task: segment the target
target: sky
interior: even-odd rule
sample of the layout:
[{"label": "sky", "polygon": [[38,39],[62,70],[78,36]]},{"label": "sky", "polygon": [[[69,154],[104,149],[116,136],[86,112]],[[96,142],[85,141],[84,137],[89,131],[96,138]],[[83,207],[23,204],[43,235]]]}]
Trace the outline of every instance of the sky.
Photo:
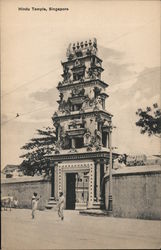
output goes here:
[{"label": "sky", "polygon": [[[2,0],[1,5],[1,115],[1,165],[2,169],[6,164],[19,164],[22,160],[19,156],[23,154],[21,147],[36,135],[36,129],[40,129],[46,126],[52,126],[52,122],[51,117],[58,107],[57,101],[59,94],[56,88],[58,82],[62,79],[61,75],[62,71],[61,61],[66,60],[66,50],[70,42],[84,41],[96,37],[98,46],[98,55],[103,61],[103,65],[104,71],[101,79],[110,85],[106,90],[109,97],[106,103],[106,107],[107,111],[113,114],[113,125],[117,127],[113,131],[112,143],[114,147],[118,147],[117,152],[131,154],[146,154],[148,155],[160,153],[160,141],[155,137],[150,137],[140,134],[140,129],[134,124],[137,121],[136,110],[156,103],[160,104],[160,1],[154,1],[69,1],[57,0],[32,1]],[[67,11],[18,11],[18,7],[39,8],[60,7],[70,9]],[[21,115],[16,118],[17,113]]]}]

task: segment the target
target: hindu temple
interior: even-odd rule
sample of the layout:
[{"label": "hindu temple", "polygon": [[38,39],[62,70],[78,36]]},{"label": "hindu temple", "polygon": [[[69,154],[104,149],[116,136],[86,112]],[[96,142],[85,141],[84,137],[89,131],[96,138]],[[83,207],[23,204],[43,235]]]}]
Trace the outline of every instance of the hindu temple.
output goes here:
[{"label": "hindu temple", "polygon": [[62,80],[58,83],[57,88],[59,92],[58,109],[54,114],[52,118],[56,131],[56,137],[57,139],[55,151],[51,158],[51,166],[53,166],[53,175],[52,173],[53,183],[52,192],[51,196],[57,199],[61,191],[64,193],[66,209],[83,209],[100,208],[104,207],[104,198],[105,194],[104,185],[104,175],[107,169],[109,162],[109,141],[111,134],[111,123],[112,115],[106,109],[105,103],[108,96],[106,92],[108,85],[100,78],[104,70],[102,66],[102,61],[98,56],[97,40],[93,39],[88,41],[72,43],[67,49],[65,61],[61,62],[62,66]]}]

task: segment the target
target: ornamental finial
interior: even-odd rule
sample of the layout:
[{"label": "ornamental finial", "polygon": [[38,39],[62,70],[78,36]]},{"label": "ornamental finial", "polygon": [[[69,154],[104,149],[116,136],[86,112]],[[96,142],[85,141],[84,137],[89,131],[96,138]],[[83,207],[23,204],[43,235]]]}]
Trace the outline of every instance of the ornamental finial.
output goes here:
[{"label": "ornamental finial", "polygon": [[69,45],[67,49],[67,51],[66,55],[68,59],[69,60],[76,59],[76,58],[88,55],[96,55],[97,53],[97,42],[96,38],[95,38],[87,40],[90,42],[84,41],[86,42],[81,41],[81,42],[78,41],[71,44],[71,42]]}]

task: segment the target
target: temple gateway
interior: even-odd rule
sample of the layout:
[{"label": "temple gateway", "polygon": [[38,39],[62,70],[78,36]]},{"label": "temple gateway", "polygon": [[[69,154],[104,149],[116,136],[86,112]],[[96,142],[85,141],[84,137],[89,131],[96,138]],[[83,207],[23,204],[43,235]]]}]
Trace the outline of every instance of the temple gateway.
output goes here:
[{"label": "temple gateway", "polygon": [[56,135],[57,139],[55,152],[50,158],[52,170],[52,197],[48,205],[50,205],[54,199],[58,199],[60,190],[64,193],[66,209],[76,209],[103,208],[105,192],[104,187],[104,174],[107,169],[109,162],[109,152],[111,132],[111,121],[112,115],[105,110],[105,101],[108,96],[106,92],[108,84],[101,80],[101,75],[104,69],[102,67],[102,61],[97,55],[97,41],[95,39],[87,41],[70,44],[67,50],[66,57],[66,61],[62,62],[63,71],[62,76],[63,80],[59,82],[57,88],[59,92],[58,111],[53,114],[53,123],[56,129]]}]

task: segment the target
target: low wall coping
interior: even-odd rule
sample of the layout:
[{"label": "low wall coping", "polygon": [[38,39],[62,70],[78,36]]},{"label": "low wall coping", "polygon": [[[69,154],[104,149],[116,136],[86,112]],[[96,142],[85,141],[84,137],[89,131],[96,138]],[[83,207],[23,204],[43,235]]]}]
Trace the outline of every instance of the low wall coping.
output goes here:
[{"label": "low wall coping", "polygon": [[[161,165],[149,165],[147,166],[141,166],[127,167],[123,167],[116,170],[112,169],[112,174],[113,176],[122,175],[136,175],[152,173],[154,174],[155,173],[161,173]],[[108,178],[109,176],[109,172],[107,172],[104,177],[104,178]]]},{"label": "low wall coping", "polygon": [[43,181],[49,181],[49,178],[45,178],[44,176],[32,176],[34,177],[30,176],[26,176],[24,177],[8,178],[1,178],[1,184],[14,183],[30,182]]}]

